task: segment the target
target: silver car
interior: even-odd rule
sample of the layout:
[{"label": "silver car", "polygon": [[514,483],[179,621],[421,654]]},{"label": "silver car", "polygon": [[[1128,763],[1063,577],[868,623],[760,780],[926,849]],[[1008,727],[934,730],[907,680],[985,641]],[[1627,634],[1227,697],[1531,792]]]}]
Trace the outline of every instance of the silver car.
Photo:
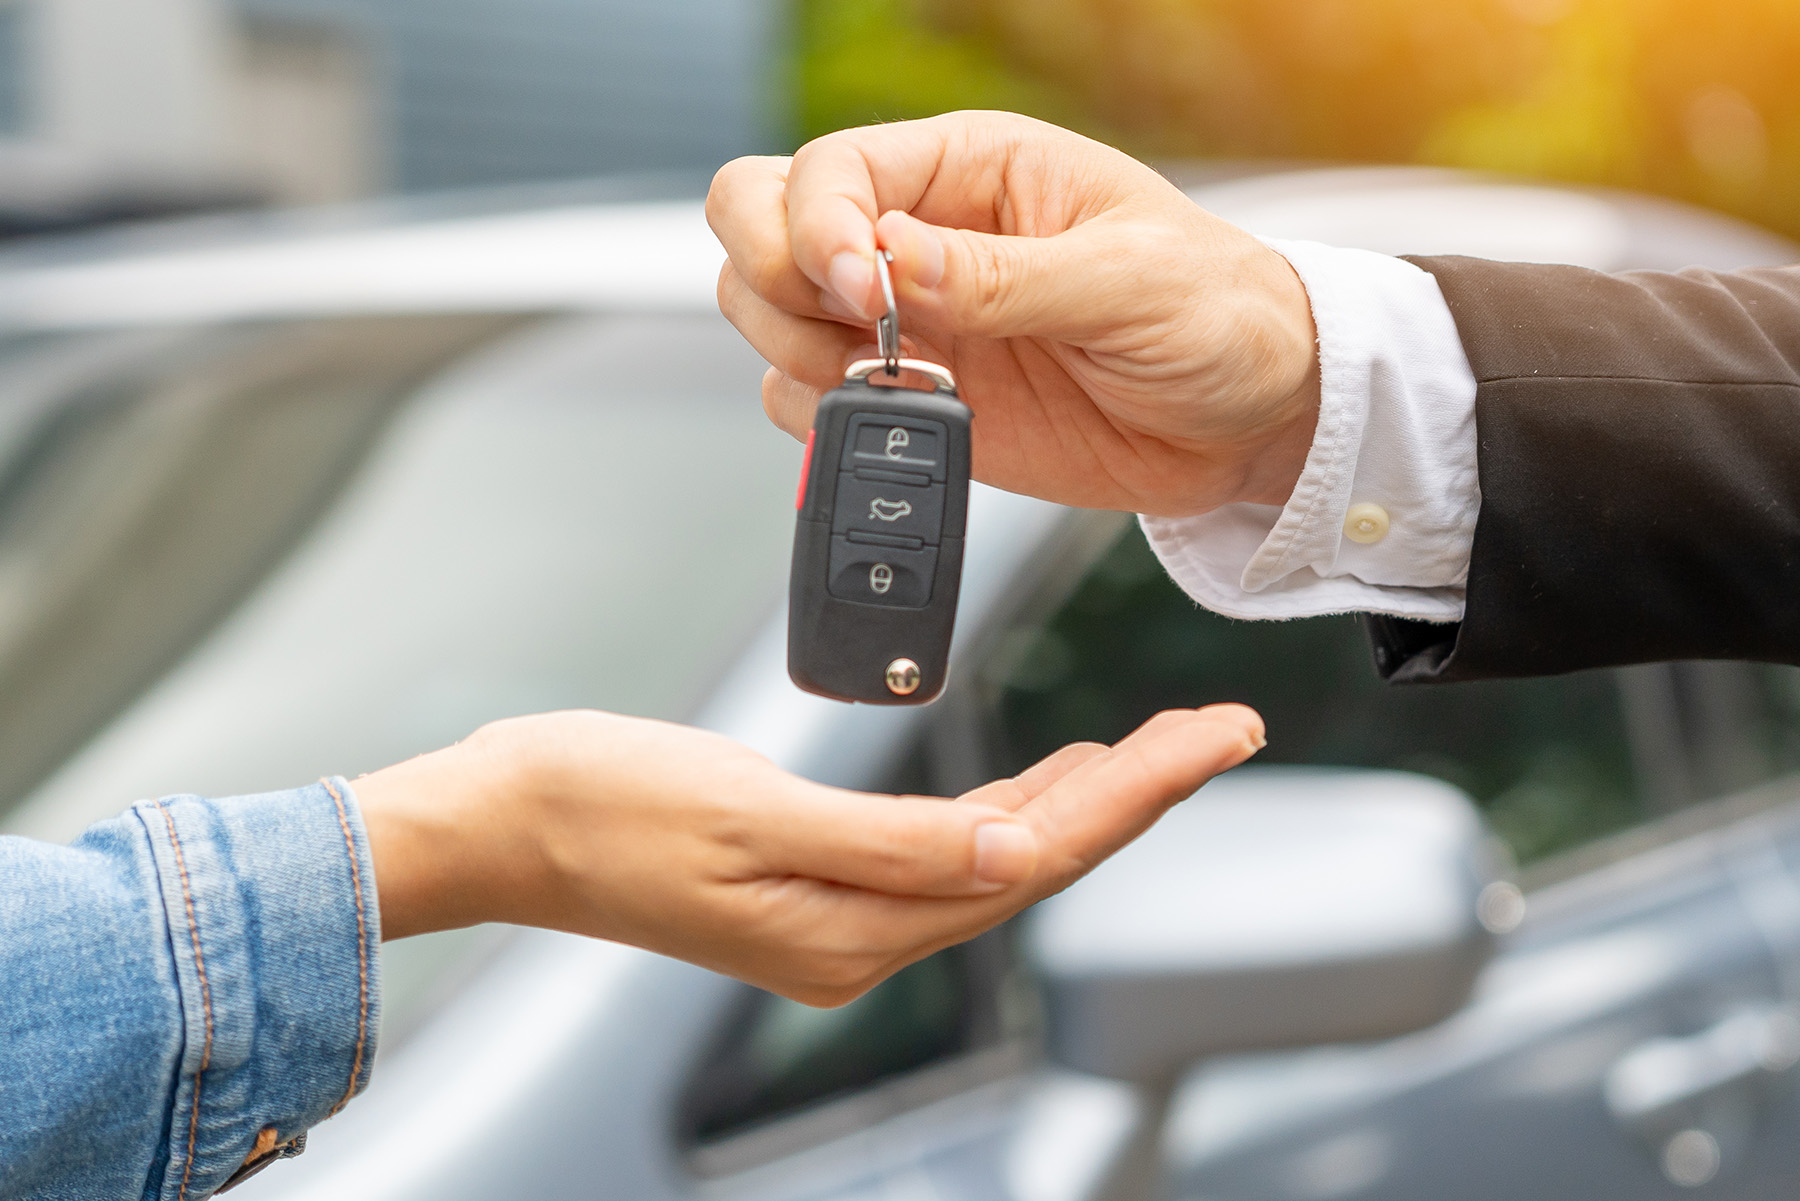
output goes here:
[{"label": "silver car", "polygon": [[[1167,1196],[1225,1199],[1793,1196],[1800,1188],[1800,725],[1796,673],[1740,664],[1691,664],[1413,691],[1378,686],[1354,620],[1237,624],[1195,610],[1160,573],[1132,522],[976,488],[951,690],[926,711],[845,707],[797,692],[783,675],[783,590],[799,449],[766,425],[756,401],[761,366],[713,307],[719,259],[696,199],[618,186],[125,231],[0,255],[0,807],[5,831],[59,839],[147,794],[247,792],[367,770],[458,738],[485,719],[585,705],[701,722],[817,779],[872,789],[946,794],[1016,770],[1068,739],[1117,737],[1160,706],[1239,698],[1263,709],[1272,741],[1258,763],[1215,782],[1091,878],[1009,927],[915,965],[848,1007],[815,1011],[643,951],[543,932],[485,928],[392,943],[384,950],[382,1047],[370,1092],[239,1197],[446,1201],[521,1197],[805,1201],[1076,1201]],[[1382,250],[1664,268],[1791,262],[1791,246],[1726,220],[1649,200],[1412,169],[1185,172],[1194,199],[1257,232]]]}]

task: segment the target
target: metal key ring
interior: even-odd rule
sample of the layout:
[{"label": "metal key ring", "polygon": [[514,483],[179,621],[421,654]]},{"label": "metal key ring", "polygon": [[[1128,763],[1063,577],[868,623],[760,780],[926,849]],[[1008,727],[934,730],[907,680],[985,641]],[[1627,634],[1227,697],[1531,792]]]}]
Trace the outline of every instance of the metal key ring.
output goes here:
[{"label": "metal key ring", "polygon": [[879,249],[876,256],[877,274],[885,305],[885,314],[878,318],[876,325],[878,351],[884,362],[886,372],[891,376],[898,376],[901,351],[898,308],[891,278],[892,253],[885,249]]},{"label": "metal key ring", "polygon": [[901,371],[912,371],[933,379],[935,393],[958,397],[957,387],[950,371],[942,366],[928,361],[909,358],[896,358],[891,365],[883,358],[855,360],[846,371],[845,380],[865,379],[879,371],[897,377]]}]

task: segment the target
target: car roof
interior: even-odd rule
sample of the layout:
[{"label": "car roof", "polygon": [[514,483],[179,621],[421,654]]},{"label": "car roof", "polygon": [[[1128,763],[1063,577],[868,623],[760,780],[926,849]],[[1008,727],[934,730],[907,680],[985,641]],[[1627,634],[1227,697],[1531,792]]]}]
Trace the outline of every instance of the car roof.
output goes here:
[{"label": "car roof", "polygon": [[602,310],[711,312],[722,254],[698,201],[664,201],[551,208],[485,216],[409,221],[370,228],[296,232],[35,266],[0,273],[0,326],[29,329],[107,327],[387,313]]},{"label": "car roof", "polygon": [[[326,210],[131,227],[83,238],[53,239],[0,255],[0,330],[112,328],[384,313],[611,311],[713,312],[721,252],[692,186],[627,183],[516,190],[465,197],[408,199]],[[1190,176],[1189,195],[1214,212],[1264,236],[1309,239],[1391,253],[1461,253],[1508,259],[1567,262],[1603,269],[1704,265],[1723,268],[1794,261],[1792,244],[1738,221],[1652,198],[1419,168],[1247,169]]]}]

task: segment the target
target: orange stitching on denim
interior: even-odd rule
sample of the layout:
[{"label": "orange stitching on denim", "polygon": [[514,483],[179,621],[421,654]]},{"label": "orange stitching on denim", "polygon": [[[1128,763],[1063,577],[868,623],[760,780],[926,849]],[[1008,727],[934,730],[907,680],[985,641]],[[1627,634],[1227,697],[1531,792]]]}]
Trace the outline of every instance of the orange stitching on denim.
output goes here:
[{"label": "orange stitching on denim", "polygon": [[158,800],[157,807],[164,817],[173,848],[184,895],[186,917],[189,925],[196,970],[202,993],[205,1033],[201,1061],[195,1079],[183,1179],[178,1201],[184,1201],[188,1192],[196,1147],[198,1117],[201,1095],[202,1075],[209,1068],[214,1029],[211,998],[198,931],[195,907],[184,855],[171,812]]},{"label": "orange stitching on denim", "polygon": [[367,952],[367,932],[359,864],[354,839],[349,825],[344,800],[329,779],[320,781],[334,801],[349,860],[357,917],[359,969],[359,1011],[358,1032],[349,1082],[346,1091],[327,1116],[336,1116],[354,1096],[362,1068],[366,1042],[369,996]]}]

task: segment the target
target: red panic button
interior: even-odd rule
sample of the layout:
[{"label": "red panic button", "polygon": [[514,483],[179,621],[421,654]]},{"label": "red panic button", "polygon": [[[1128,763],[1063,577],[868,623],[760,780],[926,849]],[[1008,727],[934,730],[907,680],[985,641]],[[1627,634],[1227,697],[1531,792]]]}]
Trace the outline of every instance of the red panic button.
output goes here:
[{"label": "red panic button", "polygon": [[799,479],[795,505],[797,511],[803,510],[816,434],[816,430],[809,430],[803,457],[802,468]]}]

